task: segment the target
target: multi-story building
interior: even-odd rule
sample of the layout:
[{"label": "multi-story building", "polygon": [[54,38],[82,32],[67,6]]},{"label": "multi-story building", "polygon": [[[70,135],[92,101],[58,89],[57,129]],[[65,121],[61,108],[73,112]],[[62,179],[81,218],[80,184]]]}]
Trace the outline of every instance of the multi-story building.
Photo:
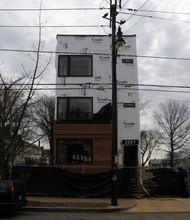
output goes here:
[{"label": "multi-story building", "polygon": [[[57,35],[56,60],[55,58],[56,74],[56,111],[54,133],[54,165],[63,167],[74,172],[96,173],[110,170],[111,166],[112,142],[112,128],[111,124],[112,118],[111,110],[112,94],[112,65],[111,49],[112,41],[111,36],[89,35],[85,36],[81,35]],[[118,114],[118,148],[119,166],[122,167],[126,166],[130,167],[134,167],[138,165],[139,151],[139,126],[139,99],[137,87],[138,81],[136,51],[136,35],[131,36],[123,36],[126,43],[124,49],[117,57],[117,92],[118,98],[117,102]]]}]

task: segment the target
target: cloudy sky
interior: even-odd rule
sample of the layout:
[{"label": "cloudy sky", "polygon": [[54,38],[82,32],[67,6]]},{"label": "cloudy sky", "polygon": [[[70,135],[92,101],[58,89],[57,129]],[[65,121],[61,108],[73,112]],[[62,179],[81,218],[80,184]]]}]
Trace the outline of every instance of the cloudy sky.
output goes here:
[{"label": "cloudy sky", "polygon": [[[138,63],[139,83],[148,85],[139,87],[139,91],[143,98],[147,100],[151,100],[149,110],[155,109],[160,102],[164,102],[170,99],[176,100],[182,102],[190,103],[190,88],[182,89],[181,86],[190,86],[190,10],[190,0],[121,0],[122,9],[118,11],[117,21],[126,20],[126,23],[122,27],[123,34],[136,34],[137,38],[137,49]],[[20,75],[23,71],[22,65],[24,65],[26,70],[32,70],[35,65],[29,56],[34,56],[28,52],[21,52],[16,50],[32,50],[32,45],[37,44],[38,34],[38,28],[34,26],[38,24],[39,10],[26,10],[29,9],[40,9],[41,0],[0,0],[0,73],[7,77]],[[45,26],[42,31],[42,37],[45,44],[44,50],[49,51],[55,51],[57,34],[110,34],[109,21],[102,18],[105,13],[109,12],[109,0],[42,0],[42,9],[60,9],[58,10],[42,10],[42,21]],[[43,76],[42,82],[50,83],[55,82],[55,72],[54,61],[53,59],[47,70]],[[149,111],[143,118],[141,128],[149,128],[152,123]],[[42,58],[42,67],[49,58],[49,54],[44,54]],[[152,87],[149,85],[160,85],[165,87]],[[138,11],[131,11],[127,9],[134,9]],[[168,93],[164,90],[172,90]],[[90,8],[94,10],[86,10]],[[80,26],[87,26],[82,28]]]}]

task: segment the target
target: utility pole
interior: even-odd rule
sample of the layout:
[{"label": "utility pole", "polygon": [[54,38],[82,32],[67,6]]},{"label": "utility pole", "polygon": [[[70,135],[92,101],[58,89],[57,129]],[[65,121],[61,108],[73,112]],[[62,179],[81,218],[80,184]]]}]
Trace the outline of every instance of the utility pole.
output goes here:
[{"label": "utility pole", "polygon": [[[117,10],[117,4],[118,0],[115,0],[115,4],[112,4],[112,0],[110,0],[110,18],[107,18],[108,13],[107,13],[102,17],[109,20],[110,22],[110,28],[112,28],[112,145],[111,166],[112,175],[111,194],[111,205],[117,206],[117,168],[116,157],[118,157],[117,152],[118,136],[118,132],[117,103],[117,79],[116,68],[117,54],[117,50],[120,51],[123,49],[125,42],[122,36],[121,28],[119,26],[117,34],[117,41],[116,38],[116,23],[123,24],[126,22],[121,20],[120,22],[116,22]],[[121,9],[121,1],[123,0],[119,0],[119,6]]]},{"label": "utility pole", "polygon": [[117,0],[115,0],[115,4],[111,4],[110,12],[111,16],[112,35],[112,180],[111,199],[111,204],[117,207],[117,165],[115,162],[115,158],[117,154],[117,141],[118,137],[117,113],[117,85],[116,66],[116,57],[117,59],[116,50],[116,17],[117,13],[116,10],[117,4]]}]

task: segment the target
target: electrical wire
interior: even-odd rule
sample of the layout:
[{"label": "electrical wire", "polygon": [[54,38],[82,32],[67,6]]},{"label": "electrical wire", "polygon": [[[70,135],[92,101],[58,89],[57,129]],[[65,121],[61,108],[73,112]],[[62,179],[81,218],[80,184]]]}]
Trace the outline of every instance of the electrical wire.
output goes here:
[{"label": "electrical wire", "polygon": [[6,11],[11,12],[20,11],[24,12],[22,11],[32,11],[30,12],[37,11],[92,11],[97,10],[95,11],[100,10],[108,10],[109,8],[100,7],[98,8],[3,8],[5,9],[1,8],[0,7],[0,12]]},{"label": "electrical wire", "polygon": [[[190,58],[178,57],[173,57],[159,56],[143,55],[135,55],[129,54],[127,55],[118,55],[118,57],[127,57],[140,58],[157,59],[175,60],[188,61],[190,61]],[[34,50],[20,49],[10,49],[0,48],[0,51],[5,52],[12,52],[29,53],[36,53],[38,52]],[[47,54],[70,54],[70,52],[63,52],[53,51],[49,51],[41,50],[40,53]],[[111,55],[108,53],[85,53],[85,55]],[[72,54],[75,54],[80,55],[78,54],[84,55],[84,53],[80,53],[72,52]]]},{"label": "electrical wire", "polygon": [[[184,15],[190,15],[190,13],[188,12],[175,12],[163,11],[159,11],[151,10],[151,13],[158,13],[169,14]],[[149,10],[145,10],[141,9],[143,10],[139,9],[141,10],[135,9],[127,8],[124,10],[132,11],[147,12],[149,12]]]},{"label": "electrical wire", "polygon": [[[87,82],[89,83],[77,83],[79,84],[71,83],[66,84],[58,83],[40,83],[38,84],[34,83],[33,85],[35,86],[39,86],[39,87],[34,90],[77,90],[86,89],[101,90],[103,91],[108,89],[112,89],[111,85],[113,84],[111,83],[91,83]],[[184,90],[174,90],[173,88],[190,89],[190,86],[181,86],[165,85],[145,84],[129,84],[125,83],[127,84],[118,84],[118,90],[137,91],[143,91],[158,92],[177,93],[184,93],[182,94],[188,93],[189,95],[190,91]],[[16,86],[31,86],[32,84],[27,84],[15,83],[14,86],[14,88],[8,88],[11,90],[30,90],[30,88],[16,88]],[[173,89],[168,90],[170,89],[151,89],[144,88],[146,89],[140,88],[138,88],[143,86],[146,87],[154,87],[167,88],[171,88]],[[10,86],[12,84],[8,83],[0,83],[1,89],[2,91],[3,87],[6,89],[6,86]],[[40,86],[58,86],[51,88],[47,87],[45,88]],[[80,86],[78,87],[66,87],[68,86]],[[61,86],[62,87],[57,87],[59,86]],[[85,89],[84,87],[85,85]]]},{"label": "electrical wire", "polygon": [[[52,11],[84,11],[105,10],[109,10],[110,8],[100,6],[99,8],[40,8],[42,9],[38,8],[0,8],[0,12],[6,11],[10,12],[19,11]],[[168,14],[185,15],[190,15],[190,13],[188,12],[179,12],[163,11],[159,11],[151,10],[151,13],[157,13]],[[128,0],[122,7],[123,10],[125,10],[137,12],[137,11],[142,12],[150,12],[150,10],[140,9],[141,7],[139,9],[125,8],[124,8],[126,5],[130,0]],[[104,0],[101,2],[106,1]]]},{"label": "electrical wire", "polygon": [[[178,102],[183,102],[190,103],[190,99],[189,101],[185,100],[181,100],[180,98],[180,100],[176,99],[166,98],[154,96],[147,95],[141,94],[139,95],[144,97],[148,98],[152,99],[150,98],[155,99],[168,100],[172,100]],[[135,95],[135,93],[133,93],[134,95]],[[136,94],[137,95],[138,95],[140,94]]]},{"label": "electrical wire", "polygon": [[128,1],[122,6],[122,8],[125,7],[130,0],[126,0]]},{"label": "electrical wire", "polygon": [[159,59],[174,60],[178,60],[189,61],[190,59],[190,58],[186,58],[172,57],[159,56],[155,56],[141,55],[121,55],[124,56],[133,57],[146,58],[155,59]]},{"label": "electrical wire", "polygon": [[96,28],[109,27],[109,25],[53,25],[49,26],[47,25],[43,26],[35,25],[0,25],[0,28]]},{"label": "electrical wire", "polygon": [[[71,90],[69,89],[76,90],[80,90],[85,89],[81,87],[82,88],[69,88],[65,89],[61,88],[57,89],[59,88],[37,88],[34,90],[43,91],[50,91],[63,90],[61,91],[67,90]],[[185,100],[181,100],[171,99],[172,98],[168,99],[160,97],[151,96],[142,94],[141,93],[140,96],[146,97],[157,99],[168,100],[172,100],[181,102],[185,102],[190,103],[190,101]],[[179,91],[175,91],[161,90],[161,92],[177,92]],[[125,89],[122,89],[123,93],[124,92],[127,92],[128,93],[129,88]],[[101,89],[96,88],[85,88],[86,89],[92,89],[101,91],[99,90]],[[132,90],[130,90],[131,93],[135,95],[138,95],[139,96],[139,94],[137,93],[132,92]],[[145,90],[140,89],[136,89],[136,91],[145,91]],[[150,92],[154,91],[155,92],[159,90],[146,90],[146,91],[150,91]],[[18,91],[20,89],[11,89],[14,90]],[[104,88],[103,90],[102,88],[102,92],[103,91],[108,88]],[[122,90],[120,89],[118,89],[118,90]],[[184,92],[179,92],[182,93]],[[110,87],[109,89],[111,89]],[[24,90],[26,90],[25,88]],[[134,89],[133,90],[134,92]]]},{"label": "electrical wire", "polygon": [[[128,30],[124,32],[126,33],[127,32],[133,28],[135,27],[133,26],[135,26],[145,18],[143,17],[142,16],[139,20],[128,29],[126,29]],[[146,16],[147,15],[152,12],[152,10],[159,6],[163,1],[164,0],[161,0],[159,3],[154,6],[151,10],[147,10]],[[140,10],[141,9],[137,10],[140,11]]]},{"label": "electrical wire", "polygon": [[[131,15],[128,19],[125,20],[127,21],[133,17],[135,15],[137,15],[135,14],[139,11],[138,10],[139,10],[143,7],[145,6],[143,5],[145,5],[150,1],[148,0],[144,3],[138,8],[136,12],[135,10],[135,13],[132,14],[130,13],[127,13]],[[120,13],[122,13],[121,11]]]},{"label": "electrical wire", "polygon": [[[149,89],[133,88],[118,88],[118,90],[136,91],[142,91],[157,92],[176,93],[189,94],[190,92],[190,91],[171,90],[153,89]],[[68,90],[83,90],[83,89],[87,90],[91,89],[92,90],[104,91],[105,90],[112,90],[112,88],[101,88],[101,89],[97,87],[98,88],[87,88],[89,87],[82,88],[84,87],[78,88],[74,88],[76,87],[70,88],[72,87],[68,88],[62,88],[64,87],[58,88],[38,88],[38,87],[33,90],[36,90],[50,91],[52,90],[56,91],[59,90],[63,91]],[[22,88],[24,89],[18,88],[9,88],[9,90],[13,90],[17,91],[19,90],[28,91],[31,89],[29,88]]]},{"label": "electrical wire", "polygon": [[[170,12],[159,11],[147,10],[142,10],[141,8],[150,1],[148,0],[137,9],[126,9],[124,10],[134,11],[134,13],[120,12],[120,14],[123,14],[131,16],[125,20],[127,21],[132,18],[131,17],[135,16],[139,16],[142,17],[140,20],[131,27],[127,30],[127,31],[137,24],[141,19],[145,18],[151,18],[163,20],[173,21],[177,22],[190,23],[190,21],[186,20],[181,20],[177,19],[160,17],[156,16],[148,16],[147,14],[151,13],[152,12],[169,13],[176,14],[183,14],[190,15],[190,13]],[[103,9],[107,10],[110,8],[63,8],[45,9],[39,9],[35,8],[31,9],[20,9],[17,8],[13,9],[0,9],[0,11],[32,11],[51,10],[75,10],[103,10]],[[109,25],[53,25],[45,26],[44,24],[43,28],[96,28],[109,27]],[[36,25],[0,25],[0,28],[38,28],[42,26]],[[145,12],[149,12],[145,15],[136,13],[140,11]],[[158,5],[164,0],[161,0],[153,9]]]},{"label": "electrical wire", "polygon": [[[105,7],[101,7],[97,8],[40,8],[42,9],[36,8],[4,8],[0,8],[0,12],[9,11],[7,12],[22,11],[32,11],[30,12],[37,11],[86,11],[105,10],[109,10],[109,8]],[[177,12],[165,11],[161,11],[151,10],[151,13],[157,13],[168,14],[185,15],[190,15],[190,13],[188,12]],[[150,10],[139,9],[125,8],[124,8],[126,5],[130,0],[128,0],[122,7],[123,10],[133,11],[136,12],[136,11],[143,12],[149,12]]]},{"label": "electrical wire", "polygon": [[[150,101],[152,100],[150,99],[156,99],[167,100],[171,100],[181,102],[185,102],[190,103],[190,99],[189,101],[185,100],[181,100],[180,98],[180,100],[176,99],[166,98],[156,96],[148,95],[146,93],[146,95],[143,93],[139,93],[131,92],[132,94],[140,97],[145,97],[151,100]],[[122,90],[123,93],[128,93],[128,91],[124,91]]]},{"label": "electrical wire", "polygon": [[150,87],[148,86],[155,87],[160,87],[175,88],[184,88],[182,89],[186,88],[190,89],[190,86],[183,86],[179,85],[181,86],[177,85],[176,86],[172,85],[166,85],[152,84],[132,84],[130,85],[137,86],[145,86]]},{"label": "electrical wire", "polygon": [[[100,86],[110,86],[112,85],[111,81],[110,83],[97,83],[88,82],[84,83],[65,83],[67,84],[59,83],[35,83],[32,85],[37,86],[35,85],[44,86],[59,86],[57,85],[64,86],[81,86],[86,85],[93,86],[97,85]],[[173,88],[190,89],[190,86],[184,85],[173,85],[155,84],[144,84],[123,83],[118,85],[127,87],[127,88],[135,86],[144,87],[152,87]],[[14,86],[23,86],[27,85],[30,86],[33,84],[21,83],[14,83]],[[0,85],[2,85],[9,86],[13,84],[9,83],[0,83]]]},{"label": "electrical wire", "polygon": [[133,14],[125,12],[119,12],[122,14],[131,15],[138,16],[146,18],[150,18],[164,20],[173,21],[177,22],[190,23],[190,21],[186,20],[181,20],[169,18],[159,17],[155,16],[151,16],[140,14]]}]

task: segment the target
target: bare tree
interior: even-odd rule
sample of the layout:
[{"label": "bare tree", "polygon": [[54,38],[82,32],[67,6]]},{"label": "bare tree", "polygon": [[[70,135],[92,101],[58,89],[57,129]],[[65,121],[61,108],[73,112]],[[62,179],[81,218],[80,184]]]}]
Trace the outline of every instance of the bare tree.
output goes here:
[{"label": "bare tree", "polygon": [[147,107],[149,107],[150,100],[146,99],[144,99],[141,95],[139,98],[139,108],[140,114],[141,116],[146,114],[145,110],[146,110]]},{"label": "bare tree", "polygon": [[15,80],[5,80],[0,73],[0,97],[1,95],[0,102],[0,158],[0,177],[7,177],[7,168],[9,164],[23,149],[24,144],[24,140],[28,140],[29,137],[32,137],[32,131],[30,128],[31,123],[29,123],[27,115],[29,112],[31,101],[35,93],[38,82],[39,84],[39,79],[48,66],[51,60],[51,56],[43,68],[40,66],[41,51],[44,45],[41,38],[42,25],[41,20],[41,13],[40,11],[39,20],[39,30],[38,41],[37,46],[33,46],[35,56],[31,57],[34,64],[34,69],[28,71],[23,67],[24,71],[24,75]]},{"label": "bare tree", "polygon": [[162,150],[166,152],[169,157],[170,161],[170,166],[174,168],[175,153],[179,150],[185,147],[186,144],[190,137],[190,112],[188,108],[188,105],[184,103],[182,104],[179,103],[171,100],[165,103],[161,103],[160,106],[159,110],[154,112],[154,118],[163,135],[162,141],[160,142],[163,146]]},{"label": "bare tree", "polygon": [[146,162],[147,163],[151,156],[153,151],[156,147],[158,147],[161,136],[160,132],[159,132],[155,130],[142,130],[140,134],[141,136],[141,150],[142,162],[142,166],[145,166]]},{"label": "bare tree", "polygon": [[14,160],[17,154],[19,154],[24,148],[25,142],[33,139],[33,133],[31,129],[31,120],[29,114],[28,108],[25,106],[29,107],[29,102],[28,97],[26,94],[27,89],[30,89],[28,83],[26,83],[26,77],[21,77],[15,80],[13,79],[11,80],[3,79],[2,75],[0,75],[0,171],[2,171],[1,176],[6,175],[6,169],[9,163]]},{"label": "bare tree", "polygon": [[55,98],[53,94],[44,94],[38,96],[36,103],[34,106],[34,111],[33,109],[34,114],[32,115],[34,116],[33,119],[36,128],[39,132],[38,131],[39,138],[44,137],[48,140],[49,145],[50,149],[50,153],[51,157],[50,163],[52,164],[53,160],[53,146],[54,140],[53,142],[54,134],[54,127],[55,105]]}]

